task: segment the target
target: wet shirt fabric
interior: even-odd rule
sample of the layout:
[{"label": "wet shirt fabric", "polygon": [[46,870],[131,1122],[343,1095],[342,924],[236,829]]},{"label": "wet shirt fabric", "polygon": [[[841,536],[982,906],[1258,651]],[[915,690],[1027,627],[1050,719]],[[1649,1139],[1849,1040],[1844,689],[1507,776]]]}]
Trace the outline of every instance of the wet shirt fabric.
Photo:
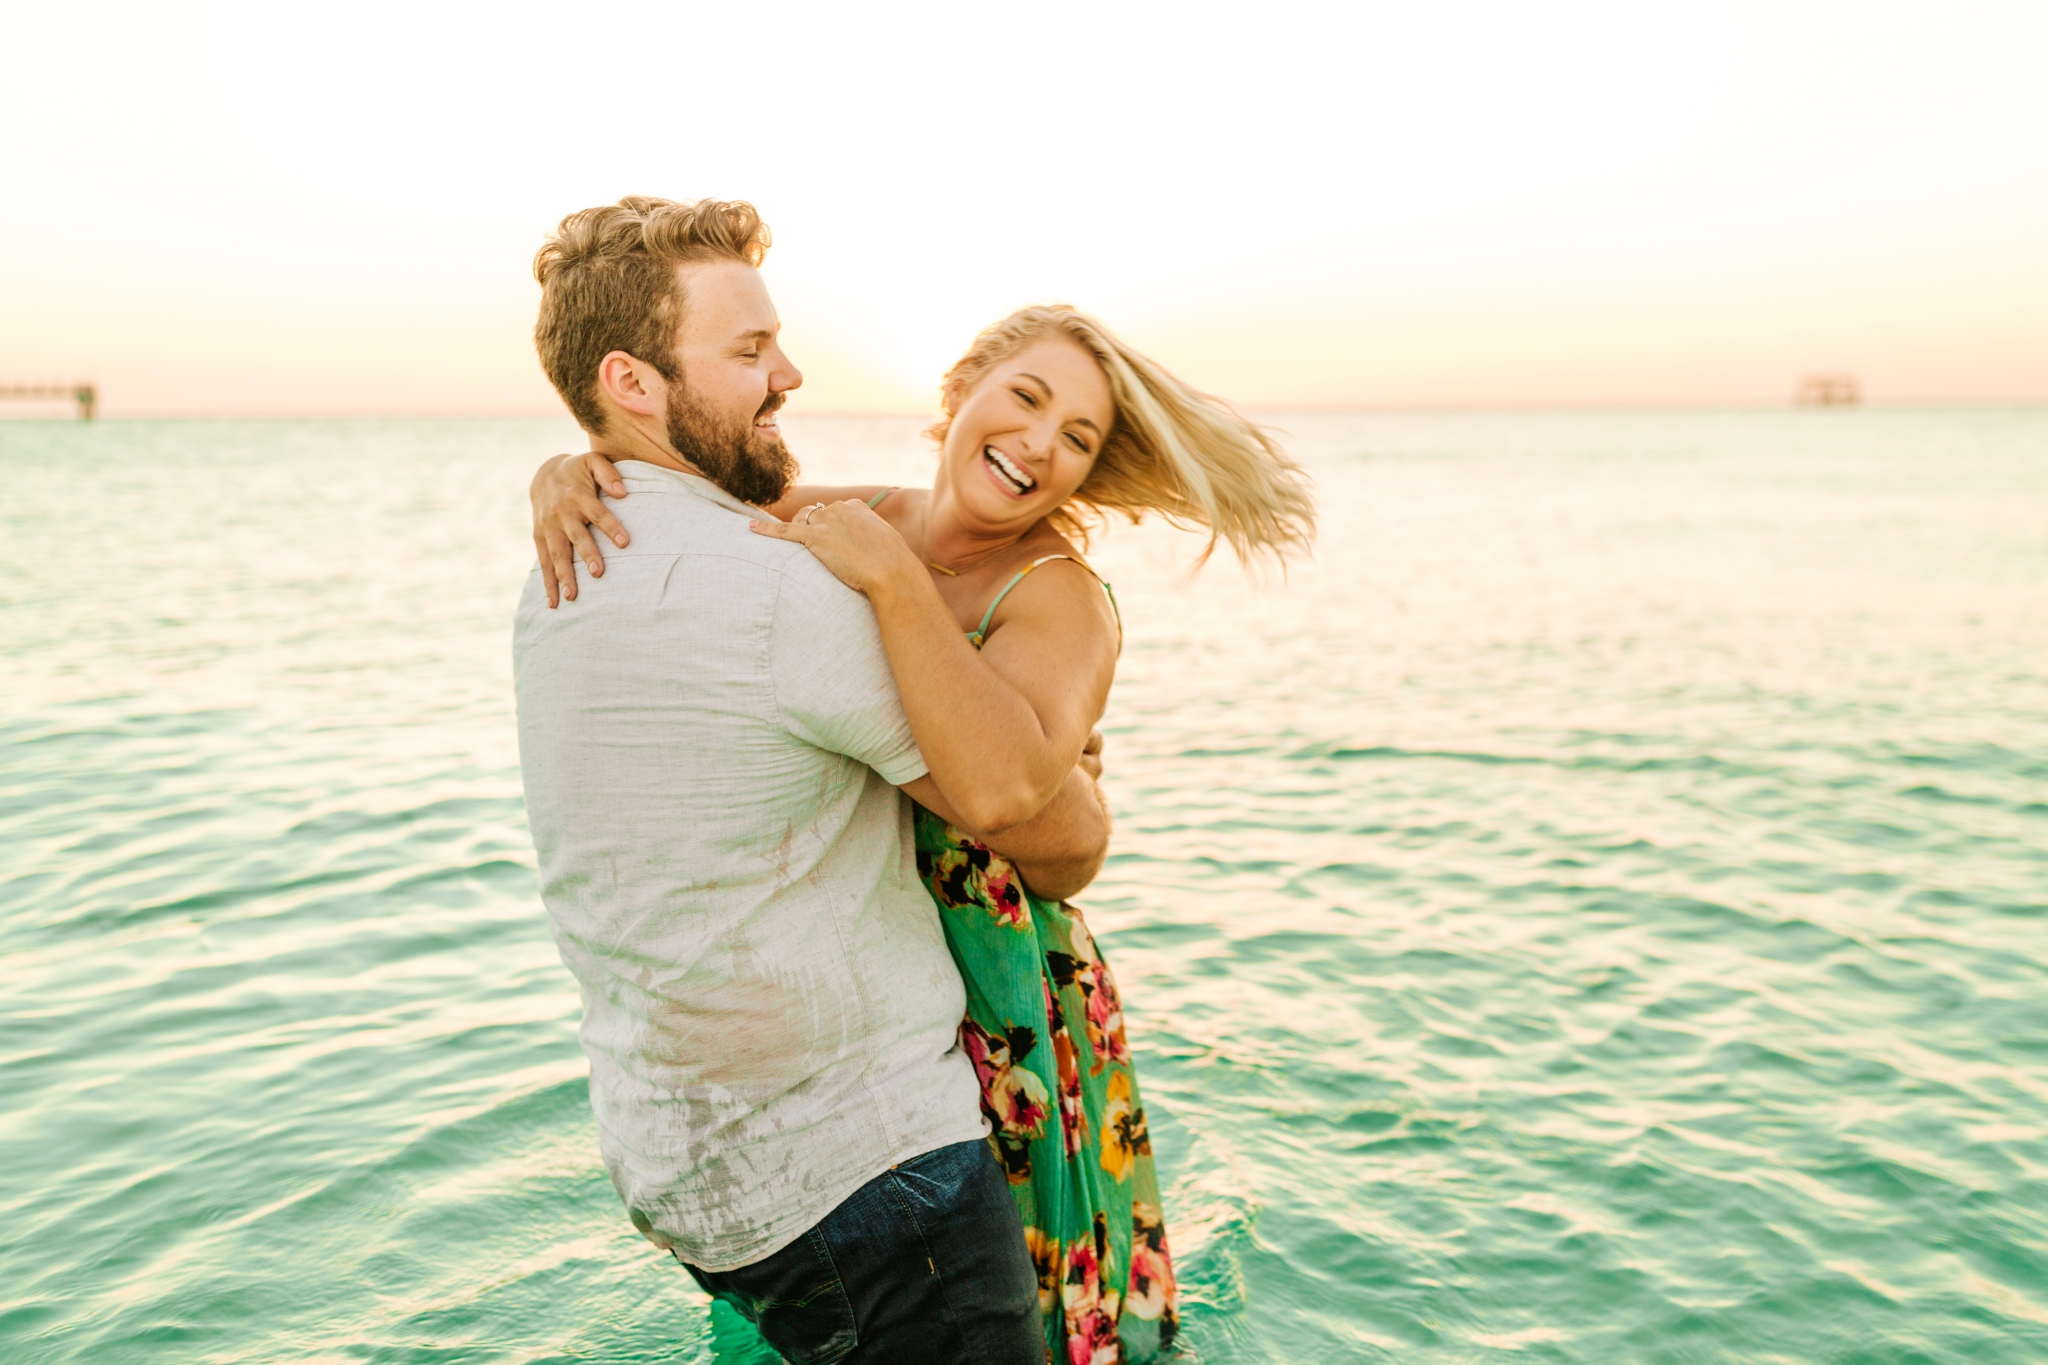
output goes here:
[{"label": "wet shirt fabric", "polygon": [[544,899],[562,957],[582,988],[582,1031],[605,1162],[634,1223],[648,1238],[707,1271],[733,1270],[779,1251],[891,1164],[984,1134],[974,1071],[956,1037],[966,998],[936,914],[915,866],[909,804],[894,788],[926,772],[902,711],[870,606],[800,547],[750,533],[748,520],[764,515],[697,477],[630,460],[619,465],[630,496],[609,505],[631,536],[597,579],[579,571],[577,600],[549,610],[536,566],[517,611],[514,657],[522,768]]}]

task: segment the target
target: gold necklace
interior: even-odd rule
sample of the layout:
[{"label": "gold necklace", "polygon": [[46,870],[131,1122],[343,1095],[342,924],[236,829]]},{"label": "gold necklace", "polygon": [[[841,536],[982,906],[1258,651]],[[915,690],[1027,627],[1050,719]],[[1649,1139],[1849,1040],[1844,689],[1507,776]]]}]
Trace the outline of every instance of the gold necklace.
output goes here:
[{"label": "gold necklace", "polygon": [[[929,508],[928,504],[920,509],[920,537],[929,543]],[[931,568],[950,577],[958,577],[960,572],[927,558],[924,562]]]},{"label": "gold necklace", "polygon": [[[939,563],[928,558],[924,562],[930,568],[950,577],[960,577],[962,571]],[[929,542],[929,512],[928,505],[921,516],[921,538]]]}]

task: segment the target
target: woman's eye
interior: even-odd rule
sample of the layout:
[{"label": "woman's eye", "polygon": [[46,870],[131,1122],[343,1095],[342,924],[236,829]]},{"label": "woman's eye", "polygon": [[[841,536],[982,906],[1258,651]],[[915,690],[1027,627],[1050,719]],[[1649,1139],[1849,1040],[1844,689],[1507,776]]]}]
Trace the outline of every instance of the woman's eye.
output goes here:
[{"label": "woman's eye", "polygon": [[1084,454],[1088,453],[1088,448],[1086,442],[1077,435],[1068,432],[1068,438],[1076,450]]},{"label": "woman's eye", "polygon": [[1024,390],[1013,390],[1020,400],[1035,408],[1038,405],[1034,395]]}]

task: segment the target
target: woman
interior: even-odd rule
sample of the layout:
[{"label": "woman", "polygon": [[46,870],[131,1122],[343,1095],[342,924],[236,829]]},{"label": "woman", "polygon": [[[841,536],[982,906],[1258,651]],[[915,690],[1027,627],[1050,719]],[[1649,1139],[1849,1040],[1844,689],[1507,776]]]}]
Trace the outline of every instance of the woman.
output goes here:
[{"label": "woman", "polygon": [[[1075,767],[1106,704],[1122,636],[1113,596],[1075,549],[1103,513],[1161,513],[1176,524],[1202,526],[1243,558],[1305,546],[1313,532],[1313,507],[1298,467],[1256,427],[1117,341],[1100,323],[1063,306],[1022,310],[984,332],[944,379],[939,465],[931,489],[795,487],[754,530],[802,543],[844,582],[869,596],[914,735],[925,753],[967,758],[983,777],[975,792],[946,793],[961,815],[989,838],[1036,815]],[[1050,1349],[1066,1365],[1148,1360],[1172,1341],[1178,1320],[1160,1196],[1116,984],[1076,907],[1035,897],[1007,861],[976,836],[918,809],[917,854],[968,991],[962,1043],[977,1068],[994,1147],[1009,1176],[1038,1270]],[[599,485],[624,491],[608,461],[589,455],[553,459],[535,477],[533,496],[542,560],[564,562],[572,538],[592,557],[586,523],[620,531],[595,495]]]}]

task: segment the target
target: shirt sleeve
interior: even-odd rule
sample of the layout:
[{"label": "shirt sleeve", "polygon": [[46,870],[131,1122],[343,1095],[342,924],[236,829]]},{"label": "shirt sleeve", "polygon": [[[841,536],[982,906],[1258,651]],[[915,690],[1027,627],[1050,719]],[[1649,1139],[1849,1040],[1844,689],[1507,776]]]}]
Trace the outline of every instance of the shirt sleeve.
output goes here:
[{"label": "shirt sleeve", "polygon": [[874,611],[865,596],[841,583],[805,551],[791,560],[783,572],[769,639],[769,665],[775,700],[785,728],[799,740],[865,763],[892,785],[902,786],[929,771],[912,735],[882,644]]}]

